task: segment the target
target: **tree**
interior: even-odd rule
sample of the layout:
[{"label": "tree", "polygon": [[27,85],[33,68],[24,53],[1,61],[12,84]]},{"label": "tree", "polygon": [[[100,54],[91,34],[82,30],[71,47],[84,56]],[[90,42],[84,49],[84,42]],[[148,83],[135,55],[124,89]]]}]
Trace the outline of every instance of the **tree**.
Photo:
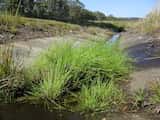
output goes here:
[{"label": "tree", "polygon": [[34,0],[23,0],[23,4],[22,8],[23,10],[23,14],[25,14],[27,16],[32,16],[33,12],[33,9],[35,4],[33,3],[35,3]]},{"label": "tree", "polygon": [[104,13],[98,12],[95,13],[86,9],[85,8],[84,4],[78,0],[5,0],[5,1],[7,5],[7,9],[13,13],[14,15],[19,13],[19,14],[30,17],[34,17],[52,19],[61,20],[65,21],[80,22],[90,20],[100,19],[104,19],[105,17]]},{"label": "tree", "polygon": [[81,19],[80,17],[81,21],[93,20],[96,20],[96,15],[92,12],[86,9],[83,9],[81,12]]},{"label": "tree", "polygon": [[94,13],[98,21],[99,20],[105,20],[106,19],[106,15],[103,13],[98,11]]}]

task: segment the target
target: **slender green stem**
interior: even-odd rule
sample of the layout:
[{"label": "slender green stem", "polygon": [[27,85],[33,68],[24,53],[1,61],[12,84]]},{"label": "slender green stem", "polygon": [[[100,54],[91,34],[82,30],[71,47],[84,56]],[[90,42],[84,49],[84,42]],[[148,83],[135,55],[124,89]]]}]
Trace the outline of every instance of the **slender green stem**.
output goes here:
[{"label": "slender green stem", "polygon": [[20,0],[18,4],[18,5],[15,16],[17,16],[18,15],[21,4],[22,0]]}]

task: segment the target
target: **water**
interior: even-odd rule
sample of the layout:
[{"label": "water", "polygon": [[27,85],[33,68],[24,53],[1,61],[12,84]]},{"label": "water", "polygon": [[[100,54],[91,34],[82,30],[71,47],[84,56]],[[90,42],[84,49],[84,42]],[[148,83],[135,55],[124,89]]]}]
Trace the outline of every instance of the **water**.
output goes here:
[{"label": "water", "polygon": [[63,111],[60,111],[56,110],[51,112],[46,110],[41,107],[32,105],[22,104],[16,105],[18,104],[13,104],[15,105],[0,105],[0,120],[160,120],[160,116],[152,114],[142,113],[134,114],[136,113],[98,113],[94,114],[80,115],[80,113],[75,113]]},{"label": "water", "polygon": [[111,43],[115,43],[118,39],[119,41],[120,35],[121,34],[117,34],[113,35],[111,39],[109,40]]},{"label": "water", "polygon": [[0,120],[83,120],[82,115],[81,117],[80,113],[74,113],[63,111],[56,110],[51,112],[52,111],[47,111],[49,110],[42,108],[44,107],[37,106],[26,104],[25,105],[21,104],[18,105],[16,104],[12,105],[1,105],[0,108]]}]

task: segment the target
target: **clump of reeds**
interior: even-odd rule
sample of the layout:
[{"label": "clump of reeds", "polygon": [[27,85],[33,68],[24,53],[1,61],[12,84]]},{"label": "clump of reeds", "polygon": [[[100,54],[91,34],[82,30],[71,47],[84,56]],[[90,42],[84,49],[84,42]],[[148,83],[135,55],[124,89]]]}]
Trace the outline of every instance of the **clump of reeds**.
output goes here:
[{"label": "clump of reeds", "polygon": [[120,101],[122,95],[120,90],[112,83],[112,81],[116,82],[118,80],[122,80],[124,76],[128,74],[130,69],[130,65],[128,63],[128,58],[116,45],[107,43],[105,41],[99,42],[92,42],[82,43],[78,45],[75,45],[74,42],[60,41],[56,43],[55,42],[54,46],[49,49],[39,57],[32,67],[31,75],[34,80],[33,88],[30,94],[32,99],[44,102],[53,103],[57,103],[62,105],[66,98],[75,94],[74,96],[76,100],[82,107],[79,108],[79,110],[97,109],[105,108],[109,106],[114,104],[115,100]]}]

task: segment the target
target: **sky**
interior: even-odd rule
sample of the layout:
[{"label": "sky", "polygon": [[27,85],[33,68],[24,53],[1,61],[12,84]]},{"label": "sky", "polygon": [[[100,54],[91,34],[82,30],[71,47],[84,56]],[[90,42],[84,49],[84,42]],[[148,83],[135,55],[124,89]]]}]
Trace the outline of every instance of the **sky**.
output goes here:
[{"label": "sky", "polygon": [[111,14],[117,17],[145,17],[145,15],[147,15],[152,9],[156,4],[157,1],[160,1],[160,0],[80,0],[81,2],[85,4],[86,8],[93,11],[99,11],[103,12],[107,15]]}]

